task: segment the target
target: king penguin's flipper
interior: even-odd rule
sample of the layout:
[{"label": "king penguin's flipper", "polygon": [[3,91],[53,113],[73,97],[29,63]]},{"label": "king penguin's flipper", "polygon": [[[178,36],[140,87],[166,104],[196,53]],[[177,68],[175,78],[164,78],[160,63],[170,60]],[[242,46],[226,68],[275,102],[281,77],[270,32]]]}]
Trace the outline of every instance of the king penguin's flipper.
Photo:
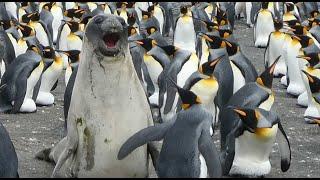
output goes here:
[{"label": "king penguin's flipper", "polygon": [[199,141],[199,149],[204,158],[205,159],[209,174],[210,177],[221,177],[222,175],[222,170],[221,163],[219,157],[219,155],[214,144],[209,132],[203,131],[202,132]]},{"label": "king penguin's flipper", "polygon": [[22,106],[26,92],[27,86],[27,80],[28,76],[32,70],[32,69],[25,68],[20,74],[19,77],[21,77],[17,79],[16,85],[17,89],[16,93],[17,93],[14,100],[14,104],[13,106],[12,113],[15,113],[19,112],[21,106]]},{"label": "king penguin's flipper", "polygon": [[239,120],[237,125],[236,123],[235,125],[231,132],[227,135],[226,140],[226,149],[223,153],[222,151],[222,161],[223,175],[228,175],[233,163],[233,161],[235,154],[235,139],[239,131],[239,128],[241,128],[242,124],[241,120],[240,122]]},{"label": "king penguin's flipper", "polygon": [[34,85],[34,89],[32,98],[36,103],[36,97],[37,99],[40,88],[41,84],[42,74],[41,74],[39,79],[35,86]]},{"label": "king penguin's flipper", "polygon": [[281,157],[281,168],[282,172],[286,172],[289,169],[291,160],[291,151],[290,144],[282,126],[280,122],[278,124],[278,129],[279,129],[281,133],[277,133],[279,134],[277,141],[278,139],[278,144]]},{"label": "king penguin's flipper", "polygon": [[57,80],[53,86],[51,90],[51,91],[55,90],[58,84],[58,78]]},{"label": "king penguin's flipper", "polygon": [[175,118],[174,120],[154,126],[148,127],[144,129],[141,130],[129,138],[121,147],[117,156],[118,160],[122,160],[124,158],[130,153],[137,148],[149,142],[154,141],[160,141],[165,135],[168,129],[170,129],[175,121]]}]

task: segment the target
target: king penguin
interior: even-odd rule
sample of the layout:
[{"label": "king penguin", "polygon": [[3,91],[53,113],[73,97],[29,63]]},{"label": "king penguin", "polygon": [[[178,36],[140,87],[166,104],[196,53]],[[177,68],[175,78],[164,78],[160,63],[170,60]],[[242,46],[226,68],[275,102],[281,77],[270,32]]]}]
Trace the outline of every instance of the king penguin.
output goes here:
[{"label": "king penguin", "polygon": [[58,79],[62,71],[63,67],[63,61],[61,57],[61,56],[55,54],[54,49],[49,46],[48,46],[44,48],[43,53],[47,55],[47,59],[46,63],[41,79],[41,83],[38,95],[36,99],[36,104],[39,105],[48,106],[53,104],[54,102],[54,97],[50,92],[54,86],[56,86]]},{"label": "king penguin", "polygon": [[[52,38],[51,34],[46,25],[41,19],[40,21],[40,14],[37,12],[29,14],[25,14],[27,15],[31,15],[26,17],[30,18],[28,22],[24,22],[24,23],[28,23],[28,25],[34,29],[36,38],[37,38],[40,43],[41,44],[45,46],[49,46],[53,47]],[[24,18],[23,16],[22,18]]]},{"label": "king penguin", "polygon": [[154,87],[154,92],[152,92],[148,95],[149,97],[150,105],[153,106],[158,106],[159,100],[159,88],[158,79],[160,74],[169,66],[170,62],[170,60],[163,50],[160,47],[156,46],[157,42],[156,41],[152,39],[148,38],[136,41],[138,44],[142,46],[145,50],[143,53],[143,61],[145,64],[147,68],[148,74],[151,78],[151,82],[150,82],[146,85]]},{"label": "king penguin", "polygon": [[196,43],[196,34],[194,26],[194,24],[190,7],[186,6],[181,6],[180,9],[180,17],[177,18],[174,29],[173,44],[175,46],[179,48],[187,50],[192,52],[196,52],[195,41]]},{"label": "king penguin", "polygon": [[226,104],[224,109],[223,107],[219,115],[219,119],[221,123],[220,129],[221,137],[221,149],[222,151],[226,150],[226,138],[232,127],[236,117],[232,109],[228,108],[229,106],[246,107],[251,108],[255,108],[259,107],[268,111],[270,110],[274,102],[274,96],[272,90],[273,73],[275,65],[280,57],[278,57],[276,61],[268,68],[264,70],[256,80],[256,82],[251,82],[247,84],[238,90],[229,100]]},{"label": "king penguin", "polygon": [[[177,49],[174,51],[174,55],[171,63],[166,74],[166,76],[171,78],[174,82],[178,84],[178,86],[183,87],[185,84],[186,80],[190,77],[192,73],[196,72],[198,69],[199,60],[196,54],[187,50],[182,49],[178,47],[174,46]],[[167,86],[167,89],[163,99],[164,105],[163,103],[163,108],[160,109],[163,121],[166,121],[172,117],[176,112],[177,105],[178,101],[178,95],[175,87],[169,86]],[[166,82],[167,78],[165,78]]]},{"label": "king penguin", "polygon": [[[217,80],[213,73],[216,65],[222,57],[222,56],[214,60],[203,64],[199,67],[199,70],[191,74],[191,75],[186,81],[183,87],[183,89],[192,91],[194,93],[201,99],[202,103],[207,110],[211,113],[213,117],[212,122],[212,128],[210,132],[211,133],[213,133],[214,127],[217,122],[216,109],[216,105],[214,102],[214,100],[217,94],[218,88],[219,90],[219,85]],[[178,112],[182,109],[181,105],[181,98],[178,103],[177,112]]]},{"label": "king penguin", "polygon": [[307,78],[307,83],[305,83],[309,86],[305,89],[307,89],[308,106],[304,114],[304,119],[306,123],[314,123],[312,118],[311,119],[307,117],[319,117],[320,117],[319,104],[318,99],[314,98],[317,93],[319,92],[320,88],[320,78],[312,75],[310,74],[306,71],[302,70],[302,71]]},{"label": "king penguin", "polygon": [[79,63],[80,55],[80,51],[78,50],[72,50],[66,51],[56,50],[54,51],[62,53],[66,55],[67,55],[68,59],[68,65],[65,72],[65,84],[67,87],[68,82],[73,71],[76,65],[77,66]]},{"label": "king penguin", "polygon": [[[277,138],[281,161],[281,168],[282,172],[286,172],[290,168],[291,158],[291,151],[290,144],[283,127],[282,126],[279,118],[274,112],[262,109],[263,108],[245,107],[229,107],[238,118],[232,119],[230,120],[233,121],[228,130],[226,145],[226,150],[222,150],[223,175],[239,175],[249,177],[262,177],[268,174],[271,170],[270,155],[276,139]],[[278,128],[280,132],[278,135]]]},{"label": "king penguin", "polygon": [[283,26],[283,22],[279,20],[275,20],[274,23],[275,31],[271,33],[270,33],[268,42],[267,47],[265,51],[264,60],[265,68],[268,68],[272,63],[273,65],[273,60],[277,57],[281,55],[279,62],[276,65],[274,72],[274,76],[278,77],[281,76],[286,75],[287,71],[287,66],[285,62],[283,54],[282,54],[285,41],[286,34],[284,32],[280,31]]},{"label": "king penguin", "polygon": [[257,13],[254,24],[254,43],[255,47],[266,47],[268,42],[269,34],[275,30],[274,25],[274,19],[273,15],[268,9],[268,2],[262,2],[261,5],[262,5],[261,10]]},{"label": "king penguin", "polygon": [[1,178],[19,178],[18,167],[18,159],[15,148],[12,142],[8,132],[1,122],[0,123],[0,139],[1,137],[0,145],[1,149],[0,150],[0,166],[1,170],[0,175]]},{"label": "king penguin", "polygon": [[[300,60],[305,60],[308,62],[305,68],[303,68],[305,71],[311,75],[315,76],[318,78],[320,78],[319,61],[320,54],[318,53],[309,53],[303,52],[303,55],[297,56]],[[308,81],[305,77],[303,80],[305,84],[307,91],[306,91],[299,95],[297,101],[298,101],[297,104],[304,107],[308,107],[310,103],[310,99],[311,95],[310,96],[310,91],[308,91],[309,86]]]},{"label": "king penguin", "polygon": [[39,80],[43,70],[44,64],[41,57],[39,53],[41,53],[38,47],[34,46],[30,46],[25,53],[18,56],[8,67],[2,78],[0,87],[6,86],[1,90],[0,97],[0,108],[1,112],[8,112],[12,113],[25,112],[35,112],[36,110],[35,97],[33,96],[37,95],[38,91],[35,87]]},{"label": "king penguin", "polygon": [[118,154],[118,159],[121,160],[128,156],[132,151],[141,146],[152,141],[159,141],[163,139],[163,144],[155,163],[155,170],[159,178],[174,177],[192,177],[197,178],[202,177],[206,178],[209,173],[209,177],[221,177],[222,170],[218,152],[217,151],[210,135],[210,127],[212,116],[203,106],[199,97],[192,92],[183,89],[175,85],[178,90],[180,96],[183,103],[184,110],[175,115],[170,121],[161,124],[157,126],[152,126],[141,130],[129,138],[121,147]]}]

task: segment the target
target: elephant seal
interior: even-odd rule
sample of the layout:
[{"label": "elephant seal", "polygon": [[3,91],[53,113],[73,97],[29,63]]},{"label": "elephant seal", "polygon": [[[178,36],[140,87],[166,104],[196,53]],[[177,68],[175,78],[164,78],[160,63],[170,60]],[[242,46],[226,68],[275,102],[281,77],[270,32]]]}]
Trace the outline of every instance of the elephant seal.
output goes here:
[{"label": "elephant seal", "polygon": [[[134,68],[129,50],[128,41],[128,33],[127,26],[123,18],[113,15],[97,15],[90,20],[86,28],[80,60],[69,109],[67,125],[67,136],[60,141],[53,149],[44,149],[42,154],[49,154],[49,159],[54,161],[56,164],[51,177],[148,177],[148,157],[146,145],[138,149],[125,159],[121,161],[117,159],[117,155],[122,144],[130,137],[137,132],[153,124],[151,112],[148,103],[148,101]],[[35,156],[39,158],[40,152]]]}]

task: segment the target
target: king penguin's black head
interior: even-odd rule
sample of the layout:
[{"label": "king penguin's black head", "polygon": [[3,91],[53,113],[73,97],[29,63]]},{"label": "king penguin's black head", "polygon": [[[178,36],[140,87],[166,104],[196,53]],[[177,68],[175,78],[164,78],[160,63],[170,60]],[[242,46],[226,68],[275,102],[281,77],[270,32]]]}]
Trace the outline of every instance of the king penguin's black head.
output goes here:
[{"label": "king penguin's black head", "polygon": [[269,2],[261,2],[261,8],[264,9],[268,9],[268,6]]},{"label": "king penguin's black head", "polygon": [[79,27],[79,22],[73,21],[65,21],[66,23],[69,27],[72,33],[73,31],[73,33],[79,31],[80,25]]},{"label": "king penguin's black head", "polygon": [[238,107],[234,107],[232,108],[235,113],[238,114],[239,117],[242,121],[246,129],[251,132],[254,133],[256,128],[257,128],[258,123],[258,119],[256,111],[254,109]]},{"label": "king penguin's black head", "polygon": [[221,38],[226,38],[231,37],[229,36],[233,34],[233,32],[231,30],[227,29],[219,29],[219,34]]},{"label": "king penguin's black head", "polygon": [[285,3],[286,9],[287,7],[287,12],[294,11],[294,4],[292,3]]},{"label": "king penguin's black head", "polygon": [[136,22],[136,19],[135,14],[131,13],[128,13],[128,17],[127,22],[129,26],[133,26]]},{"label": "king penguin's black head", "polygon": [[274,26],[276,31],[279,31],[283,26],[283,22],[281,20],[275,19],[274,22]]},{"label": "king penguin's black head", "polygon": [[265,70],[265,71],[260,74],[260,75],[256,80],[257,83],[261,85],[270,89],[272,88],[273,76],[273,74],[276,64],[279,60],[281,56],[281,55],[277,57],[277,58],[271,66],[266,69]]},{"label": "king penguin's black head", "polygon": [[229,56],[232,56],[236,54],[240,49],[240,48],[236,43],[230,42],[226,40],[224,40],[224,41],[226,45],[226,49]]},{"label": "king penguin's black head", "polygon": [[179,95],[182,102],[182,108],[185,110],[191,107],[192,105],[197,104],[201,104],[201,100],[200,99],[196,94],[191,91],[187,90],[184,89],[179,87],[171,78],[168,78],[173,85],[174,85],[177,90]]},{"label": "king penguin's black head", "polygon": [[186,14],[188,11],[188,7],[186,6],[181,6],[180,9],[181,14]]},{"label": "king penguin's black head", "polygon": [[60,52],[68,56],[69,62],[72,63],[78,62],[80,58],[80,51],[78,50],[72,50],[64,51],[60,50],[56,50],[54,51]]},{"label": "king penguin's black head", "polygon": [[158,31],[157,27],[153,26],[151,26],[147,28],[147,33],[150,35],[155,32]]},{"label": "king penguin's black head", "polygon": [[300,43],[303,49],[304,48],[305,48],[314,44],[314,42],[312,38],[306,35],[293,35],[292,37],[293,39],[297,39]]},{"label": "king penguin's black head", "polygon": [[312,93],[315,93],[320,91],[320,79],[319,79],[316,77],[303,70],[302,71],[307,77],[309,84],[310,89]]},{"label": "king penguin's black head", "polygon": [[36,22],[40,20],[40,16],[39,12],[35,12],[31,14],[33,15],[30,17],[32,21],[36,21]]},{"label": "king penguin's black head", "polygon": [[199,72],[208,76],[212,76],[215,68],[218,63],[225,55],[223,55],[213,60],[207,62],[203,64],[199,67]]},{"label": "king penguin's black head", "polygon": [[46,46],[42,51],[43,57],[45,58],[54,59],[55,57],[55,52],[53,48],[49,46]]},{"label": "king penguin's black head", "polygon": [[23,35],[23,37],[27,37],[34,36],[35,34],[35,32],[33,28],[27,25],[21,24],[20,24],[16,27],[19,29],[20,29]]},{"label": "king penguin's black head", "polygon": [[150,38],[146,38],[141,40],[136,41],[136,43],[140,44],[142,47],[148,51],[150,51],[154,46],[155,45],[157,44],[155,40]]},{"label": "king penguin's black head", "polygon": [[313,18],[317,17],[319,15],[319,11],[317,10],[313,10],[315,11],[310,12],[310,16]]},{"label": "king penguin's black head", "polygon": [[305,54],[303,55],[297,56],[297,58],[301,58],[307,60],[309,64],[310,67],[314,67],[316,65],[320,62],[320,53],[307,53],[309,54]]},{"label": "king penguin's black head", "polygon": [[167,55],[170,56],[174,55],[174,54],[178,49],[176,46],[172,45],[163,46],[157,45],[159,47],[164,50]]}]

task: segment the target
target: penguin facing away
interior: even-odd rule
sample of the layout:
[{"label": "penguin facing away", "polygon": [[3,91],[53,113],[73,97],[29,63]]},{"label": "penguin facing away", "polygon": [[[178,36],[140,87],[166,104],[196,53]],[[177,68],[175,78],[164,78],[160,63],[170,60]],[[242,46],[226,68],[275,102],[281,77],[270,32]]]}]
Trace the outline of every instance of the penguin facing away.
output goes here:
[{"label": "penguin facing away", "polygon": [[178,89],[179,94],[182,100],[184,110],[178,113],[169,121],[156,126],[152,126],[141,130],[129,138],[121,147],[118,154],[118,159],[122,160],[136,148],[152,141],[159,141],[163,139],[163,144],[158,158],[157,159],[155,167],[158,177],[162,178],[169,177],[207,177],[207,170],[210,177],[221,177],[221,166],[218,153],[212,140],[209,131],[212,115],[202,107],[200,98],[190,91],[185,90],[179,87],[172,81]]}]

